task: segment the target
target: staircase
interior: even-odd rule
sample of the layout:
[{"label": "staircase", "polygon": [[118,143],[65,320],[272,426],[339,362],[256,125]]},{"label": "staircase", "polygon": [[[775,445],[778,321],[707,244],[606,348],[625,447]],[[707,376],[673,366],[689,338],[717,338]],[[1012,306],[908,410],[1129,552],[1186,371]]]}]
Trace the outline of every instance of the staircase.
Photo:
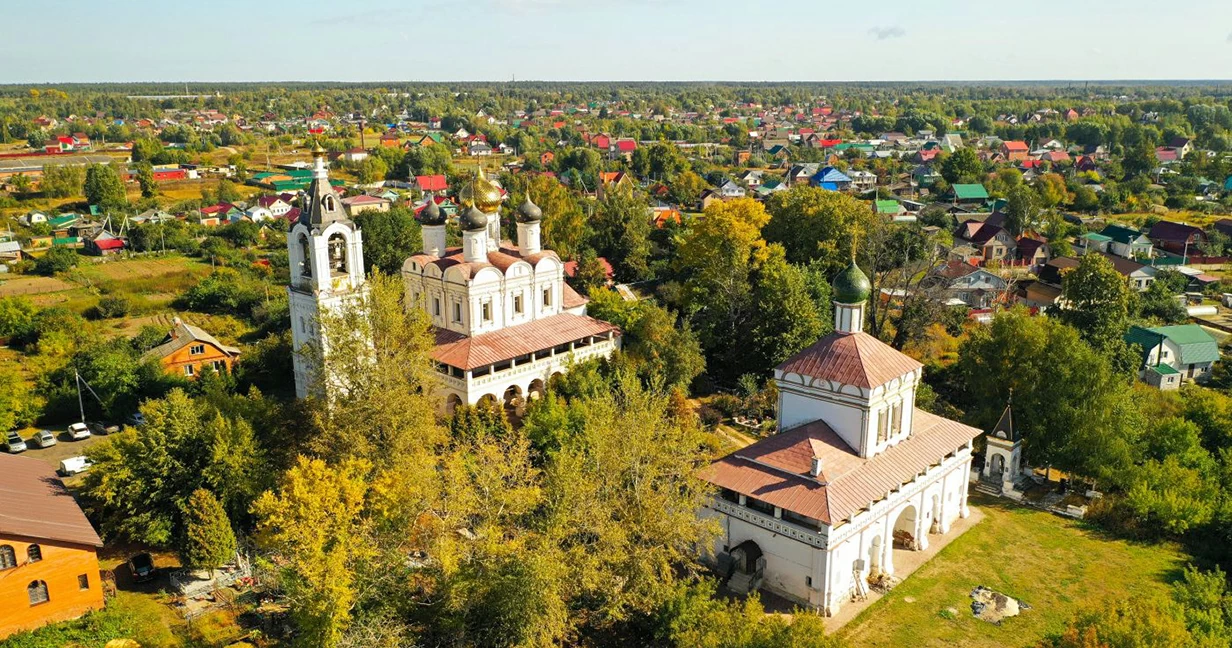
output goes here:
[{"label": "staircase", "polygon": [[727,583],[727,588],[732,592],[738,595],[746,595],[757,589],[762,579],[762,573],[751,574],[736,570],[731,576]]},{"label": "staircase", "polygon": [[981,480],[972,483],[975,491],[996,497],[1000,497],[1002,494],[1002,486],[999,484],[994,484]]}]

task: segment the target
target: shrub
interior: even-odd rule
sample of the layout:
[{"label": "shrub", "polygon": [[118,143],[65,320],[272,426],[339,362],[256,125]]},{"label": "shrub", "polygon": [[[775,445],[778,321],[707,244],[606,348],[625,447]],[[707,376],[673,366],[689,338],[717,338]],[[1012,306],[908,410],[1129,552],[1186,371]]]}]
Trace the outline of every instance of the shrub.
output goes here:
[{"label": "shrub", "polygon": [[37,260],[35,266],[35,271],[39,274],[50,276],[60,272],[64,272],[76,266],[79,262],[79,256],[75,250],[63,247],[53,247]]},{"label": "shrub", "polygon": [[741,398],[730,394],[719,394],[712,399],[710,403],[712,407],[720,412],[726,417],[731,417],[743,411],[744,407],[744,403]]},{"label": "shrub", "polygon": [[106,295],[101,298],[94,308],[92,314],[98,319],[106,319],[122,317],[127,315],[131,311],[132,305],[131,301],[126,297],[122,295]]}]

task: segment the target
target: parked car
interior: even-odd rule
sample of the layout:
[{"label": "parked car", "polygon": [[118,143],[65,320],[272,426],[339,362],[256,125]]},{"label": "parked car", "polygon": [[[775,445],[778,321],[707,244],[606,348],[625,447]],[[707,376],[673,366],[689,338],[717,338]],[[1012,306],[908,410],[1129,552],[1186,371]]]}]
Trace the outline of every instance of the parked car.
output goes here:
[{"label": "parked car", "polygon": [[134,582],[138,583],[151,581],[157,576],[157,569],[154,564],[152,557],[149,553],[141,553],[131,557],[128,562],[128,566],[132,575]]},{"label": "parked car", "polygon": [[93,462],[86,456],[76,456],[64,459],[59,464],[58,472],[64,476],[72,476],[84,472],[93,466]]},{"label": "parked car", "polygon": [[90,428],[84,423],[80,422],[71,424],[67,430],[70,437],[74,440],[83,440],[89,438],[91,435]]},{"label": "parked car", "polygon": [[25,441],[21,438],[20,434],[15,431],[9,431],[6,435],[4,445],[7,452],[14,454],[23,452],[28,449]]},{"label": "parked car", "polygon": [[39,430],[30,440],[33,445],[39,448],[45,448],[56,445],[57,441],[54,433],[48,430]]},{"label": "parked car", "polygon": [[138,412],[135,412],[127,417],[126,422],[129,426],[139,427],[144,425],[146,421],[142,413]]},{"label": "parked car", "polygon": [[106,424],[102,422],[93,421],[86,424],[92,435],[99,436],[116,433],[120,431],[120,426],[113,424]]}]

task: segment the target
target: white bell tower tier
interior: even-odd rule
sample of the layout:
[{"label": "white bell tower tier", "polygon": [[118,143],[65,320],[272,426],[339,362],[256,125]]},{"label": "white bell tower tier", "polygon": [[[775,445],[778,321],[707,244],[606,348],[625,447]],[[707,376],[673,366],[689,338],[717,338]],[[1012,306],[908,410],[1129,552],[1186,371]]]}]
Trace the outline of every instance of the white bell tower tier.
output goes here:
[{"label": "white bell tower tier", "polygon": [[291,273],[291,281],[288,290],[293,342],[293,360],[297,397],[322,396],[324,391],[317,383],[316,369],[305,351],[306,345],[313,345],[322,352],[328,353],[328,344],[321,332],[320,317],[323,312],[338,312],[349,305],[359,304],[367,290],[363,261],[362,232],[346,215],[339,196],[329,182],[324,150],[318,146],[313,150],[314,173],[299,220],[293,224],[287,240]]}]

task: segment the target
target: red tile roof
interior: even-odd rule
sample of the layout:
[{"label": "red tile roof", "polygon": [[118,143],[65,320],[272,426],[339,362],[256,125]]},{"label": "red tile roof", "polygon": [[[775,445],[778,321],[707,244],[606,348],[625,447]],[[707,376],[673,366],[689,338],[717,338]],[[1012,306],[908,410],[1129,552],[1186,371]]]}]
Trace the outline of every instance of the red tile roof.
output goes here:
[{"label": "red tile roof", "polygon": [[49,464],[34,458],[0,455],[0,537],[24,537],[101,547],[102,542],[82,511]]},{"label": "red tile roof", "polygon": [[777,367],[778,371],[834,381],[847,385],[868,388],[879,386],[923,367],[919,362],[901,353],[872,336],[862,332],[852,333],[834,332],[793,356]]},{"label": "red tile roof", "polygon": [[[872,458],[861,458],[823,421],[815,421],[767,438],[718,460],[702,471],[701,478],[715,485],[833,525],[845,521],[939,462],[982,432],[977,429],[917,409],[913,412],[913,431],[907,438]],[[815,480],[808,474],[814,455],[821,460],[822,472]]]},{"label": "red tile roof", "polygon": [[605,335],[609,332],[621,333],[618,326],[589,317],[563,313],[546,318],[470,337],[444,329],[436,329],[436,347],[432,353],[433,359],[443,364],[467,370],[498,363],[534,352],[541,351],[590,336]]},{"label": "red tile roof", "polygon": [[1002,144],[1007,151],[1012,151],[1016,152],[1021,151],[1027,151],[1030,149],[1024,141],[1007,141]]}]

